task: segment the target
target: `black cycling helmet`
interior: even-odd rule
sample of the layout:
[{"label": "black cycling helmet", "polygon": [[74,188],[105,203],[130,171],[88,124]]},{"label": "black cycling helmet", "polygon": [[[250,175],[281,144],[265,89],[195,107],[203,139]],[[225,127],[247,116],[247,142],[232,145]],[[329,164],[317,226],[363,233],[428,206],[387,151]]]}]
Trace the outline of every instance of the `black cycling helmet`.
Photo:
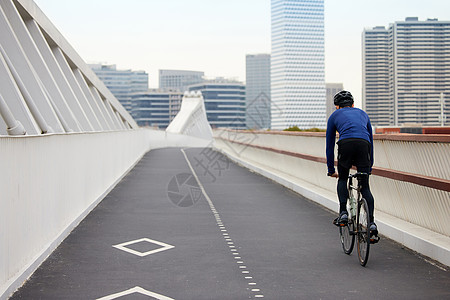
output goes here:
[{"label": "black cycling helmet", "polygon": [[351,106],[354,102],[354,100],[352,95],[350,92],[343,90],[334,95],[334,103],[335,105],[340,107]]}]

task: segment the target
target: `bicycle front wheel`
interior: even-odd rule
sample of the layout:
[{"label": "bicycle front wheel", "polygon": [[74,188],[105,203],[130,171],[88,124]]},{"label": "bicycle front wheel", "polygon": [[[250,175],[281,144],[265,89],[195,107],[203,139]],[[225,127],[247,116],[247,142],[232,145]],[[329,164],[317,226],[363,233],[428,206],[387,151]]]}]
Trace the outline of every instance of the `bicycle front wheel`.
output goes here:
[{"label": "bicycle front wheel", "polygon": [[345,254],[351,254],[352,251],[354,246],[355,236],[354,231],[355,233],[355,223],[353,219],[354,218],[350,218],[347,225],[345,226],[341,226],[339,227],[340,233],[340,238],[343,249]]},{"label": "bicycle front wheel", "polygon": [[357,247],[359,260],[361,265],[364,266],[366,265],[369,257],[370,242],[369,217],[369,211],[367,201],[363,198],[358,202],[357,215]]}]

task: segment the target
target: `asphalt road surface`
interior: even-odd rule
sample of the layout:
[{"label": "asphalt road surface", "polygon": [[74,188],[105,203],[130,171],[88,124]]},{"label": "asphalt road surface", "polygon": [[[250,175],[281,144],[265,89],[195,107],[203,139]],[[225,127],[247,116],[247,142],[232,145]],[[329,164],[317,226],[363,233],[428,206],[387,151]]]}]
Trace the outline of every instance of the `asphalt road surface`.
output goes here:
[{"label": "asphalt road surface", "polygon": [[189,149],[169,148],[149,151],[136,166],[61,244],[11,299],[196,299],[353,299],[450,299],[450,272],[432,264],[422,257],[385,238],[371,248],[369,261],[366,267],[359,266],[356,251],[349,256],[343,253],[339,240],[338,229],[331,224],[335,214],[270,180],[232,163],[220,154],[209,149]]}]

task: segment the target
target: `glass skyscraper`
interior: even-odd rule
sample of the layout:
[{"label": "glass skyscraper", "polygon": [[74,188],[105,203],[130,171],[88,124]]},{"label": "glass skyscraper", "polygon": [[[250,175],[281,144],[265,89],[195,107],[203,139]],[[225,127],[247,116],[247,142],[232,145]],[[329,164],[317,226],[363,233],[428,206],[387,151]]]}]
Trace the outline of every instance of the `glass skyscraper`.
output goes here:
[{"label": "glass skyscraper", "polygon": [[250,54],[246,56],[246,124],[248,129],[266,129],[270,128],[270,111],[271,107],[270,94],[270,54]]},{"label": "glass skyscraper", "polygon": [[450,106],[445,104],[445,99],[450,98],[450,21],[440,21],[436,19],[429,19],[425,21],[419,21],[417,17],[410,17],[402,21],[395,22],[387,28],[380,26],[364,30],[363,35],[363,106],[370,117],[373,125],[384,126],[398,126],[416,123],[428,126],[450,124],[450,119],[442,120],[450,111]]},{"label": "glass skyscraper", "polygon": [[291,126],[297,126],[302,129],[315,127],[326,128],[326,100],[325,77],[324,30],[324,0],[271,0],[272,35],[271,74],[271,98],[272,102],[271,115],[271,129],[284,129]]}]

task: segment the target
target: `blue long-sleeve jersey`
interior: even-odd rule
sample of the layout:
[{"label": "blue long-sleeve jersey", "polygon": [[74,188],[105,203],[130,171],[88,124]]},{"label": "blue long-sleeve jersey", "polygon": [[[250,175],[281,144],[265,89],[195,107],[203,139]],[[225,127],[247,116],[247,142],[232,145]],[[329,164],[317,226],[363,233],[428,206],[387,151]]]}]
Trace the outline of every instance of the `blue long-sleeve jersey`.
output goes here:
[{"label": "blue long-sleeve jersey", "polygon": [[352,138],[357,138],[367,140],[371,146],[370,154],[371,158],[371,166],[373,166],[373,142],[372,127],[368,115],[361,109],[349,107],[345,107],[334,111],[327,121],[326,142],[326,152],[328,173],[335,174],[334,159],[334,151],[336,136],[336,131],[339,132],[339,140],[342,140]]}]

